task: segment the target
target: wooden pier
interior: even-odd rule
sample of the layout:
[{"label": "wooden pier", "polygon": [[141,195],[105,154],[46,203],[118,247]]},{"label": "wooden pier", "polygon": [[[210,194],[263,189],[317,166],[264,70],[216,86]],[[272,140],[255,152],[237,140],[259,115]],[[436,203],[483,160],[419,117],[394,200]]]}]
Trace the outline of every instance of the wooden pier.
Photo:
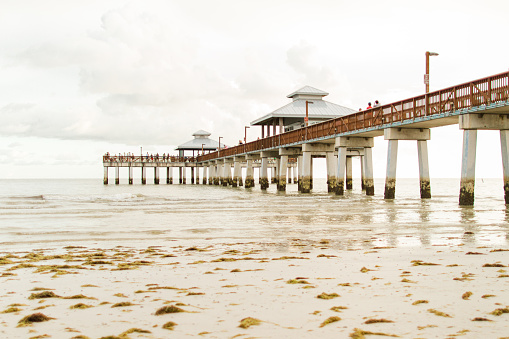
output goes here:
[{"label": "wooden pier", "polygon": [[[388,142],[387,169],[384,199],[395,199],[398,140],[416,140],[418,154],[421,198],[431,198],[427,144],[431,137],[431,128],[456,124],[463,130],[463,149],[459,205],[474,205],[475,163],[477,130],[498,130],[501,138],[505,201],[509,205],[509,71],[499,74],[374,108],[332,119],[288,132],[266,137],[259,140],[198,156],[187,162],[170,162],[153,165],[140,159],[139,167],[189,167],[202,169],[204,182],[235,186],[235,182],[242,181],[242,167],[246,168],[245,188],[253,187],[253,167],[258,163],[260,167],[260,187],[265,190],[268,186],[268,167],[274,168],[278,190],[285,191],[289,164],[296,164],[299,189],[301,193],[308,193],[313,189],[312,158],[325,157],[327,161],[327,175],[328,191],[342,196],[345,189],[351,189],[351,157],[361,157],[362,186],[367,195],[374,195],[372,152],[375,137],[383,135]],[[129,165],[110,161],[103,163],[105,167],[105,183],[107,183],[107,167],[129,167]],[[232,165],[234,174],[230,176]]]}]

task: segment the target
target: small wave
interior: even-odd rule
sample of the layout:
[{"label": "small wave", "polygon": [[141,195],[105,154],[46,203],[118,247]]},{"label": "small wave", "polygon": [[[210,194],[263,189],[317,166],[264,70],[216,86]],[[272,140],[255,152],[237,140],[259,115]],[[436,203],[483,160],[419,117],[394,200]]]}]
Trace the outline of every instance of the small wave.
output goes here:
[{"label": "small wave", "polygon": [[120,193],[119,194],[109,195],[89,195],[91,196],[79,195],[74,196],[70,195],[45,195],[44,199],[48,201],[60,201],[83,202],[93,203],[96,202],[127,202],[144,201],[146,197],[142,194]]}]

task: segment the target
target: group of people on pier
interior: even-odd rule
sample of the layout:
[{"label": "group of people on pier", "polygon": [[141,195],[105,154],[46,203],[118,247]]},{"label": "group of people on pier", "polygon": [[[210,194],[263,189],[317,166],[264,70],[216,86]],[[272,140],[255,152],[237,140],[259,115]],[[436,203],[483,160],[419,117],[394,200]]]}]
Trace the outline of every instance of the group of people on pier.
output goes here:
[{"label": "group of people on pier", "polygon": [[147,152],[145,156],[135,156],[134,153],[129,152],[125,153],[120,153],[117,155],[111,155],[107,151],[103,157],[103,161],[108,162],[187,162],[194,161],[194,157],[184,156],[186,157],[172,156],[169,154],[164,153],[160,156],[159,153],[154,154],[150,154]]}]

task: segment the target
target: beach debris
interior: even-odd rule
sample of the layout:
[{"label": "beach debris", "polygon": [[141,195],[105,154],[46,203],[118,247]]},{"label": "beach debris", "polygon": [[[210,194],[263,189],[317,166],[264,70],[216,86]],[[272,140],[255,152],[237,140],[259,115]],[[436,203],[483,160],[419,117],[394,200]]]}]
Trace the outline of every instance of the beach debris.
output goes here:
[{"label": "beach debris", "polygon": [[495,263],[491,264],[487,263],[482,266],[483,267],[508,267],[504,265],[499,263]]},{"label": "beach debris", "polygon": [[35,299],[52,298],[60,298],[60,296],[56,295],[54,292],[50,291],[42,291],[44,292],[37,293],[33,293],[27,298],[30,299]]},{"label": "beach debris", "polygon": [[343,312],[341,311],[349,308],[345,306],[336,306],[332,307],[329,309],[335,312]]},{"label": "beach debris", "polygon": [[374,335],[392,337],[399,337],[399,336],[394,334],[390,334],[379,332],[374,332],[362,330],[358,328],[355,328],[353,332],[348,336],[353,339],[365,339],[365,335]]},{"label": "beach debris", "polygon": [[416,305],[430,302],[427,300],[416,300],[418,301],[414,301],[412,304],[412,305]]},{"label": "beach debris", "polygon": [[394,321],[382,318],[380,319],[369,319],[364,322],[366,324],[383,323],[394,323],[392,322]]},{"label": "beach debris", "polygon": [[188,292],[186,296],[202,295],[205,295],[205,293],[201,292]]},{"label": "beach debris", "polygon": [[120,338],[129,338],[128,335],[128,334],[135,333],[151,333],[150,331],[141,329],[139,328],[132,328],[124,332],[119,335]]},{"label": "beach debris", "polygon": [[401,282],[406,283],[417,283],[416,281],[408,280],[410,279],[403,278],[401,281]]},{"label": "beach debris", "polygon": [[486,294],[482,296],[480,297],[485,299],[488,298],[495,297],[495,295],[490,294]]},{"label": "beach debris", "polygon": [[287,256],[281,256],[283,257],[275,258],[270,259],[273,260],[286,260],[303,259],[310,259],[306,257]]},{"label": "beach debris", "polygon": [[174,327],[178,324],[172,321],[170,321],[162,325],[162,328],[165,329],[170,330],[174,330]]},{"label": "beach debris", "polygon": [[469,291],[465,292],[462,296],[462,299],[465,300],[469,300],[470,297],[473,293]]},{"label": "beach debris", "polygon": [[85,285],[81,285],[81,287],[99,287],[99,286],[91,284],[83,284]]},{"label": "beach debris", "polygon": [[75,295],[67,297],[62,297],[62,299],[95,299],[97,298],[88,297],[82,294],[77,294],[79,295]]},{"label": "beach debris", "polygon": [[288,284],[309,284],[309,282],[303,279],[291,279],[286,282]]},{"label": "beach debris", "polygon": [[111,308],[122,307],[132,306],[135,305],[130,302],[119,302],[121,303],[116,303],[111,306]]},{"label": "beach debris", "polygon": [[490,314],[497,316],[499,316],[506,313],[509,313],[509,307],[505,307],[507,308],[498,308],[491,312]]},{"label": "beach debris", "polygon": [[473,321],[493,321],[487,318],[481,317],[480,317],[476,317],[470,320]]},{"label": "beach debris", "polygon": [[77,303],[79,304],[72,305],[68,308],[73,309],[84,309],[93,307],[95,306],[85,304],[83,303]]},{"label": "beach debris", "polygon": [[366,273],[370,271],[372,271],[372,270],[365,268],[367,267],[362,267],[360,270],[361,273]]},{"label": "beach debris", "polygon": [[246,317],[248,318],[245,318],[240,321],[240,325],[238,327],[245,329],[249,328],[250,326],[259,325],[260,325],[262,321],[258,319],[250,317]]},{"label": "beach debris", "polygon": [[434,309],[428,309],[427,311],[430,313],[434,314],[438,316],[447,317],[451,318],[452,317],[448,314]]},{"label": "beach debris", "polygon": [[316,296],[316,298],[321,299],[322,299],[326,300],[335,298],[340,297],[338,294],[334,293],[330,293],[330,294],[324,292]]},{"label": "beach debris", "polygon": [[23,310],[17,307],[10,307],[5,310],[1,312],[0,313],[12,313],[21,311]]},{"label": "beach debris", "polygon": [[18,327],[28,326],[35,322],[43,322],[55,319],[47,316],[42,313],[35,313],[22,318],[18,323]]},{"label": "beach debris", "polygon": [[413,266],[436,266],[441,264],[432,263],[428,262],[424,262],[421,260],[412,260],[411,262]]},{"label": "beach debris", "polygon": [[323,327],[329,324],[342,320],[340,317],[335,316],[331,316],[321,323],[320,327]]},{"label": "beach debris", "polygon": [[466,255],[484,255],[484,253],[478,252],[467,252]]},{"label": "beach debris", "polygon": [[179,313],[184,312],[186,311],[174,305],[170,305],[168,306],[164,306],[158,309],[155,313],[155,315],[161,315],[171,313]]}]

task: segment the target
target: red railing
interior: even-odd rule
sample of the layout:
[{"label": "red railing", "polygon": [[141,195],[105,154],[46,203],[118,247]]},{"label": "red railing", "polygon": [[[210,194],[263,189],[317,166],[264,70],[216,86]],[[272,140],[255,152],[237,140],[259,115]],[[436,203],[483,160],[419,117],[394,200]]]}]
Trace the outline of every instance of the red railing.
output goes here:
[{"label": "red railing", "polygon": [[509,71],[499,74],[411,98],[352,114],[340,117],[299,129],[225,149],[196,157],[198,162],[248,153],[327,137],[332,137],[338,134],[357,131],[370,128],[380,127],[384,125],[399,122],[410,121],[418,118],[437,115],[458,110],[471,108],[509,100]]},{"label": "red railing", "polygon": [[145,156],[123,155],[103,155],[103,163],[108,162],[137,163],[165,163],[188,162],[195,162],[197,158],[193,157],[189,157],[167,156]]}]

